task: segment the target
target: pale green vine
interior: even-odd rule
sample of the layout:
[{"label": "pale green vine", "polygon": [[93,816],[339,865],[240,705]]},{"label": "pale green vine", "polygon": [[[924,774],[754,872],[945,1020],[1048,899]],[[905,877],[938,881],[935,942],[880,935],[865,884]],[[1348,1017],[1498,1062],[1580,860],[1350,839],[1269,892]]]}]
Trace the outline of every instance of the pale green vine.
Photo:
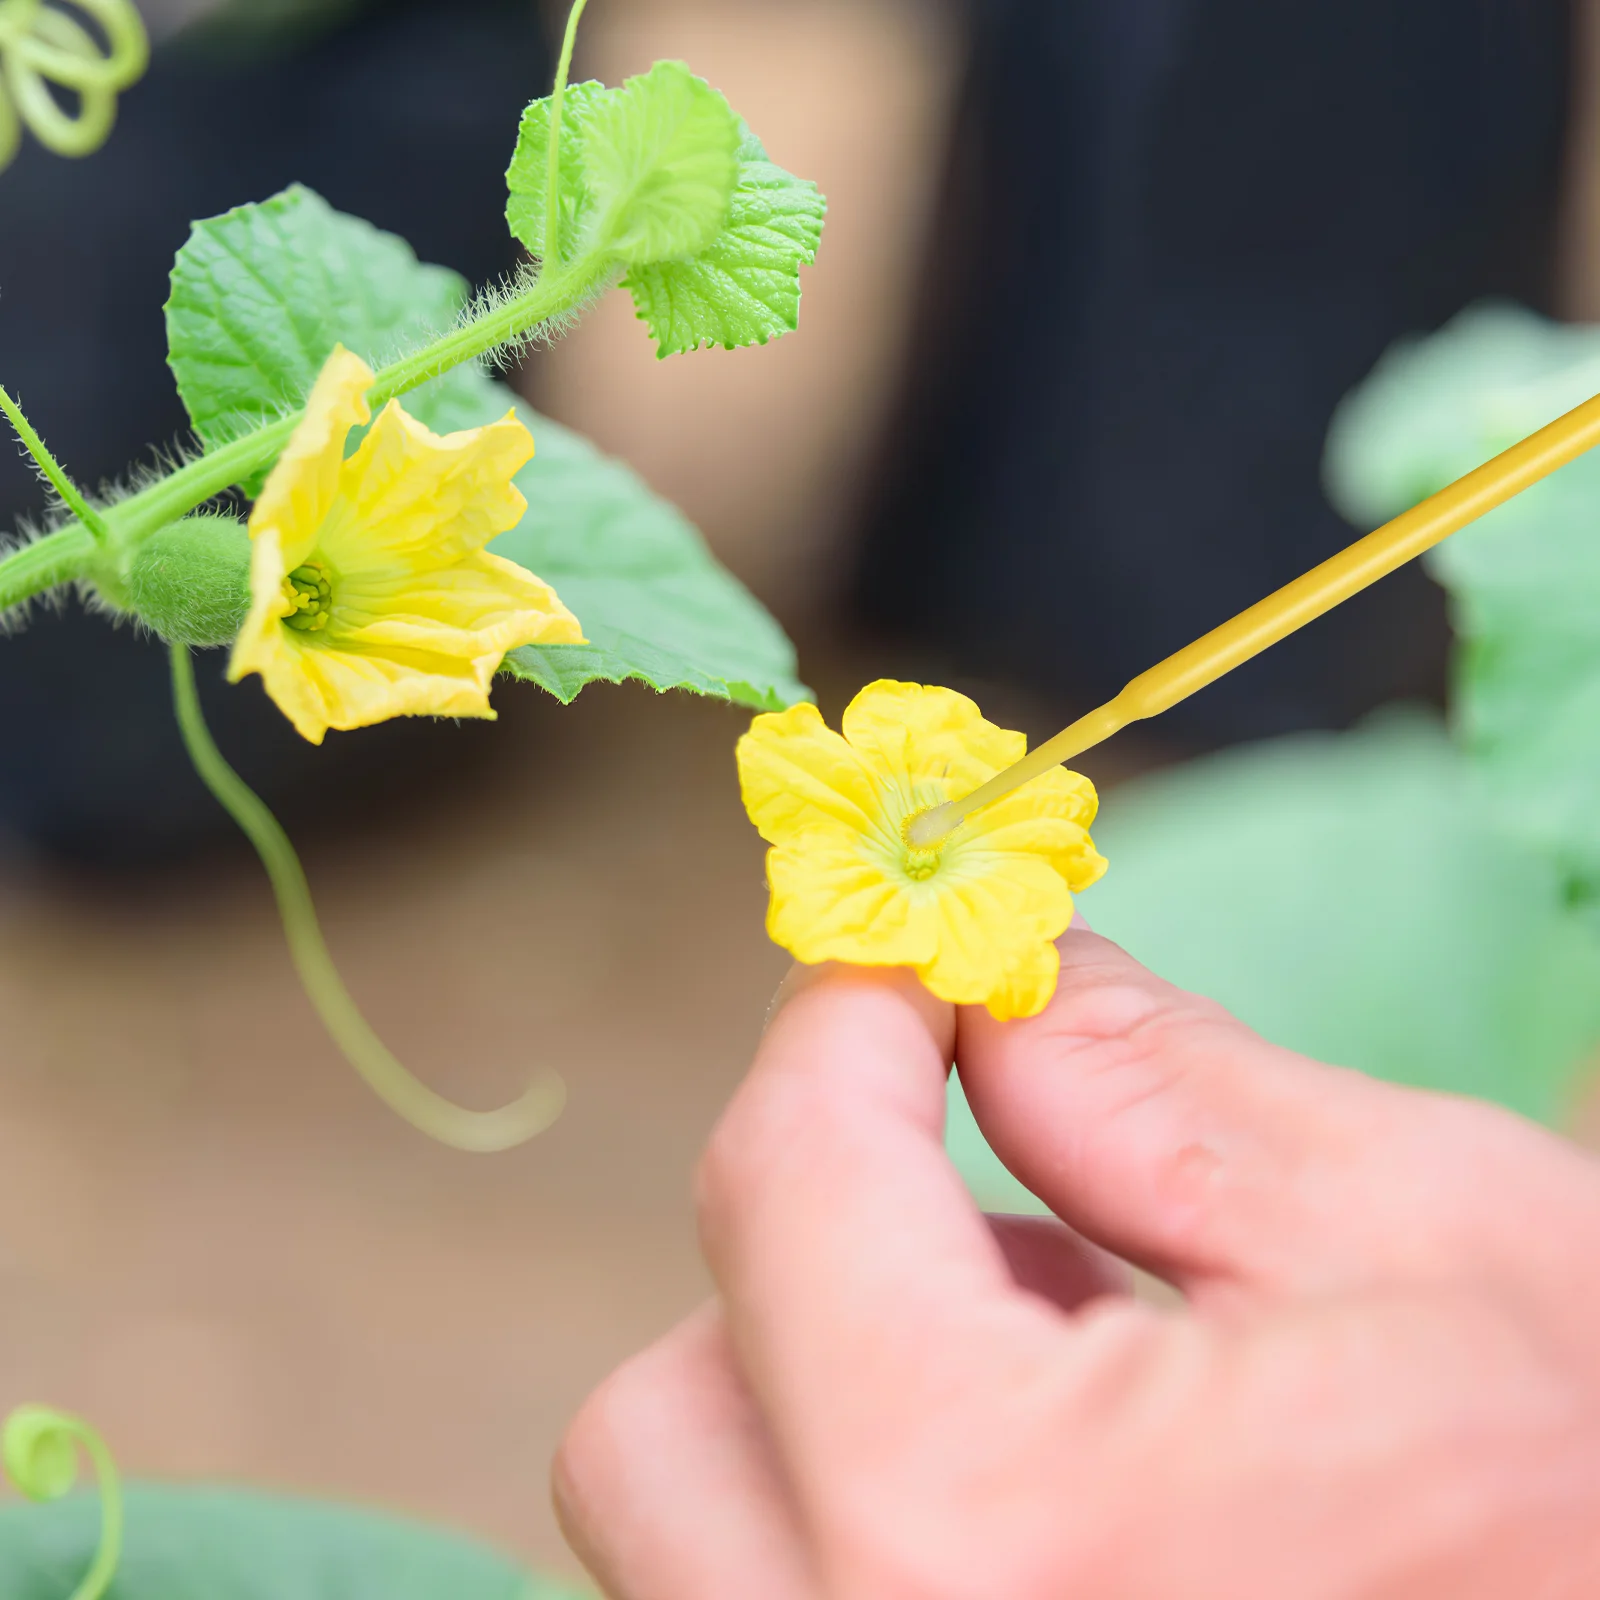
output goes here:
[{"label": "pale green vine", "polygon": [[0,1443],[6,1474],[18,1490],[30,1499],[43,1502],[57,1500],[71,1491],[77,1480],[77,1451],[81,1447],[96,1471],[101,1501],[101,1535],[94,1560],[70,1600],[101,1600],[115,1576],[121,1554],[123,1535],[123,1509],[119,1475],[110,1452],[98,1433],[80,1418],[37,1405],[25,1405],[14,1410],[6,1421]]},{"label": "pale green vine", "polygon": [[421,1131],[454,1148],[479,1154],[507,1150],[538,1135],[558,1119],[565,1100],[564,1085],[554,1073],[542,1072],[516,1102],[493,1112],[475,1112],[459,1107],[427,1087],[406,1070],[371,1029],[340,978],[324,940],[304,870],[289,839],[269,809],[231,768],[216,746],[203,719],[188,649],[174,644],[170,653],[176,715],[188,753],[203,782],[254,845],[271,882],[295,968],[312,1004],[336,1044],[363,1079],[392,1110]]},{"label": "pale green vine", "polygon": [[[0,171],[9,165],[20,149],[24,127],[48,150],[65,157],[86,157],[105,143],[115,119],[118,94],[138,80],[149,62],[148,37],[138,11],[129,0],[73,0],[76,5],[99,25],[105,37],[104,51],[93,34],[58,5],[39,0],[0,0]],[[63,108],[54,90],[62,90],[77,97],[76,115]]]}]

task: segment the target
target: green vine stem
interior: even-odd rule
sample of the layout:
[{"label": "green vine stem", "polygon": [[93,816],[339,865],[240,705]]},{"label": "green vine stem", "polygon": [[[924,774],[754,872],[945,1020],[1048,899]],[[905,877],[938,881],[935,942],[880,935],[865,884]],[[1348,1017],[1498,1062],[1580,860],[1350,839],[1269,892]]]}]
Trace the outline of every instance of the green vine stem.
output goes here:
[{"label": "green vine stem", "polygon": [[76,1416],[35,1405],[25,1405],[14,1410],[6,1421],[0,1442],[6,1473],[19,1491],[29,1498],[40,1502],[58,1500],[73,1489],[77,1476],[77,1450],[81,1447],[95,1469],[101,1501],[101,1536],[93,1563],[70,1600],[101,1600],[114,1578],[121,1555],[124,1521],[120,1479],[111,1453],[97,1432]]},{"label": "green vine stem", "polygon": [[[455,367],[510,345],[583,304],[604,288],[616,269],[603,255],[589,255],[565,267],[542,273],[525,289],[492,305],[462,326],[380,370],[368,398],[374,409]],[[111,547],[124,553],[275,461],[301,418],[297,410],[205,455],[99,513]],[[80,517],[0,561],[0,613],[64,581],[89,575],[94,563],[95,541]]]},{"label": "green vine stem", "polygon": [[107,526],[53,456],[11,395],[0,386],[0,411],[9,421],[41,472],[63,502],[97,542],[106,543],[110,536]]},{"label": "green vine stem", "polygon": [[588,0],[574,0],[569,16],[554,83],[551,100],[546,183],[546,225],[544,239],[546,266],[558,268],[561,262],[559,159],[565,96],[579,28]]},{"label": "green vine stem", "polygon": [[204,784],[252,842],[266,870],[274,892],[294,965],[310,1000],[335,1043],[367,1084],[391,1109],[417,1129],[454,1148],[475,1153],[499,1152],[522,1144],[546,1130],[559,1116],[565,1101],[564,1085],[555,1073],[541,1072],[518,1101],[493,1112],[476,1112],[457,1106],[416,1079],[390,1052],[368,1025],[340,978],[323,937],[305,873],[289,839],[268,808],[235,773],[218,750],[203,719],[189,651],[183,646],[171,647],[171,667],[176,715],[188,753]]}]

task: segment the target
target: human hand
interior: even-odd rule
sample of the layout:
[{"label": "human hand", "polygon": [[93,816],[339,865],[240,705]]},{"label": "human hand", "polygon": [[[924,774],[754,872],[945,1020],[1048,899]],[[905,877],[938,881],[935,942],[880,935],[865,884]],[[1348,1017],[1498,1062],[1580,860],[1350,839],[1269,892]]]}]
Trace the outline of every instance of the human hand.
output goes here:
[{"label": "human hand", "polygon": [[[1043,1016],[1009,1024],[937,1003],[901,974],[825,969],[800,976],[711,1143],[700,1172],[701,1231],[720,1299],[610,1378],[574,1422],[556,1467],[557,1504],[576,1549],[617,1600],[1102,1600],[1168,1596],[1191,1600],[1523,1600],[1600,1595],[1600,1165],[1558,1138],[1491,1107],[1386,1086],[1268,1045],[1215,1006],[1162,984],[1109,943],[1078,929],[1064,936],[1061,989]],[[983,1131],[1013,1171],[1068,1224],[981,1217],[941,1149],[946,1065],[954,1058]],[[1182,1289],[1181,1310],[1134,1301],[1099,1245]]]}]

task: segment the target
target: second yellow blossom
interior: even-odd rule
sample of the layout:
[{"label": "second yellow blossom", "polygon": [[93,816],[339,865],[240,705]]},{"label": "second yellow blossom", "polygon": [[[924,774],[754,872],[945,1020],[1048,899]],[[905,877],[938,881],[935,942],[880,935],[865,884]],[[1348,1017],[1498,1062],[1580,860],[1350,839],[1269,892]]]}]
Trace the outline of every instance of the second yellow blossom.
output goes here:
[{"label": "second yellow blossom", "polygon": [[841,735],[829,729],[811,704],[757,718],[738,748],[741,782],[748,814],[769,843],[770,935],[802,961],[911,967],[936,996],[959,1004],[984,1004],[999,1019],[1038,1014],[1053,995],[1060,967],[1054,942],[1072,922],[1074,893],[1094,883],[1106,868],[1087,831],[1098,809],[1094,786],[1080,775],[1057,768],[974,816],[933,849],[915,849],[906,838],[908,821],[933,806],[967,794],[1026,753],[1026,737],[988,723],[970,699],[947,689],[881,680],[865,688],[844,712]]}]

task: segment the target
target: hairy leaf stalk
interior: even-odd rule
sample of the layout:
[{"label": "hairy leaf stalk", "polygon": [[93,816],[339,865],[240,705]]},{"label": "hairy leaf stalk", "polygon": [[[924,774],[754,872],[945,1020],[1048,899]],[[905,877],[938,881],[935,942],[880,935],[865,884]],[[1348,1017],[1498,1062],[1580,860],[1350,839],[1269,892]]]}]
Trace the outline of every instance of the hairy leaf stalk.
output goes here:
[{"label": "hairy leaf stalk", "polygon": [[[124,567],[143,541],[275,462],[302,416],[297,410],[193,461],[100,513],[111,537],[103,549],[80,520],[74,519],[0,561],[0,612],[65,583],[93,576],[100,561]],[[566,266],[543,272],[529,287],[426,346],[380,369],[369,397],[374,409],[458,366],[522,342],[544,325],[576,310],[605,285],[614,269],[602,255],[588,255]]]}]

